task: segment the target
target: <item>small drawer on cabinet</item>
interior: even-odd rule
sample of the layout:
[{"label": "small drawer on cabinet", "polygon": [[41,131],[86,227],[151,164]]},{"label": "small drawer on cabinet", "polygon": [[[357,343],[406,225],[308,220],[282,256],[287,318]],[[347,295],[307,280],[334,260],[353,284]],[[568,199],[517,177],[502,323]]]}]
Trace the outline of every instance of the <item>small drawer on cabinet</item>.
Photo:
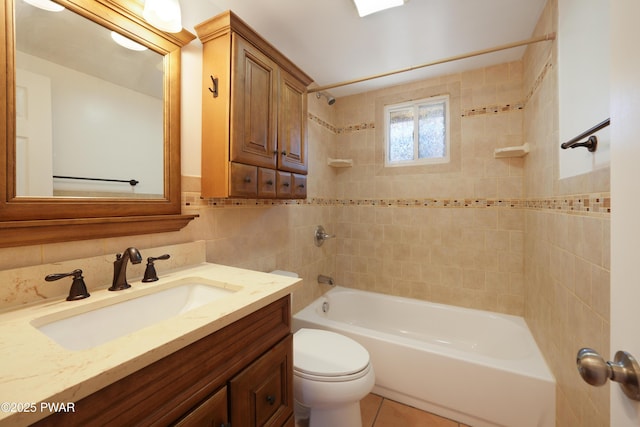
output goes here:
[{"label": "small drawer on cabinet", "polygon": [[292,174],[293,180],[293,198],[306,198],[307,194],[307,176],[298,174]]},{"label": "small drawer on cabinet", "polygon": [[238,163],[231,162],[230,169],[229,195],[232,197],[257,197],[258,179],[258,167],[246,165]]},{"label": "small drawer on cabinet", "polygon": [[258,197],[263,198],[276,198],[276,171],[272,169],[264,168],[258,168]]},{"label": "small drawer on cabinet", "polygon": [[277,175],[277,197],[279,198],[288,199],[292,198],[292,174],[288,172],[280,171],[276,171]]}]

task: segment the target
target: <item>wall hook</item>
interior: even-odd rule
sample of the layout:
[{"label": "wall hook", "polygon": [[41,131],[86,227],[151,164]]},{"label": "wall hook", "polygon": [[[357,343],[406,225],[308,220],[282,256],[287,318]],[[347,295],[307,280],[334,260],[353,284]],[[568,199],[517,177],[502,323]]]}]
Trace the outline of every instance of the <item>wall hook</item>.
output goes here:
[{"label": "wall hook", "polygon": [[211,75],[210,77],[212,81],[212,88],[209,88],[209,90],[213,95],[214,98],[218,97],[218,79],[216,76],[215,78]]}]

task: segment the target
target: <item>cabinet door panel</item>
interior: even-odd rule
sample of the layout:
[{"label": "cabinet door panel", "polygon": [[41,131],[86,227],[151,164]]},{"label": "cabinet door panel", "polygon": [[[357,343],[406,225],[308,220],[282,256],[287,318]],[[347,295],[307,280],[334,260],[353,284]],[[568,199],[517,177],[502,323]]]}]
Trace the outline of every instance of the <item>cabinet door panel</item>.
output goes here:
[{"label": "cabinet door panel", "polygon": [[231,114],[231,161],[272,168],[276,168],[276,134],[277,65],[265,55],[248,42],[235,33],[232,37],[233,43],[233,59],[234,63],[232,81]]},{"label": "cabinet door panel", "polygon": [[215,427],[226,426],[228,422],[227,399],[227,388],[224,387],[206,400],[174,425],[176,427],[199,427],[208,426]]},{"label": "cabinet door panel", "polygon": [[278,148],[280,152],[278,156],[278,169],[306,174],[307,170],[306,118],[307,104],[306,87],[281,68],[280,73],[278,116]]},{"label": "cabinet door panel", "polygon": [[293,412],[293,386],[292,336],[290,335],[253,363],[230,381],[229,390],[231,401],[231,419],[234,425],[250,427],[259,426],[283,426],[291,416]]}]

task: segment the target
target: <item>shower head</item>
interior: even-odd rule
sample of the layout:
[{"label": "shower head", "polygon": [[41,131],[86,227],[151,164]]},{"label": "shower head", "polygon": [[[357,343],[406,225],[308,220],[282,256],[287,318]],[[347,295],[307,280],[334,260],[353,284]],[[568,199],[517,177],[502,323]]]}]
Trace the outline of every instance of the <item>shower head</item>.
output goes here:
[{"label": "shower head", "polygon": [[317,91],[316,96],[319,99],[323,96],[328,99],[327,100],[328,105],[333,105],[336,101],[336,99],[332,96],[326,92],[318,92]]}]

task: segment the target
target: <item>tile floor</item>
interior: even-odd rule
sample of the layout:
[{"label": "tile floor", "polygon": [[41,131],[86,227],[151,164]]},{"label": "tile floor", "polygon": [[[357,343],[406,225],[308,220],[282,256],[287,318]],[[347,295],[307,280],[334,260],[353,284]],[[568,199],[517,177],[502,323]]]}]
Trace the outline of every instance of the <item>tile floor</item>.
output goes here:
[{"label": "tile floor", "polygon": [[[382,397],[378,395],[371,393],[361,401],[361,408],[363,427],[467,427],[471,427],[464,424],[429,413]],[[308,422],[297,422],[295,427],[307,427]]]}]

